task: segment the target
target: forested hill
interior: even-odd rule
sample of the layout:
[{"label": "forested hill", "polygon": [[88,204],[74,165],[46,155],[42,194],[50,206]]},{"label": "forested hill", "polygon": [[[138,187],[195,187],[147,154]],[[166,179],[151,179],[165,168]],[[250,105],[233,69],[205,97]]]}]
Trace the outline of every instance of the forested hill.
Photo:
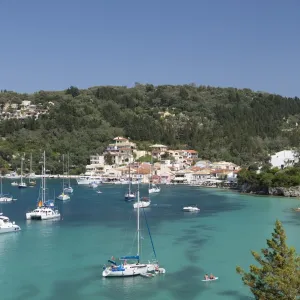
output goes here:
[{"label": "forested hill", "polygon": [[0,134],[2,138],[0,142],[0,167],[7,167],[9,163],[13,169],[20,164],[20,158],[13,156],[24,152],[28,155],[33,152],[34,164],[38,163],[41,151],[46,148],[48,167],[53,173],[61,170],[60,154],[70,152],[72,164],[78,167],[74,172],[80,172],[82,167],[87,164],[90,154],[101,153],[114,136],[122,135],[136,141],[141,149],[147,147],[151,143],[162,143],[174,148],[192,148],[199,151],[199,156],[204,159],[233,161],[238,164],[246,164],[264,160],[269,153],[291,147],[298,147],[300,142],[298,125],[300,117],[300,100],[296,98],[287,98],[277,95],[255,92],[248,89],[220,88],[190,85],[176,86],[167,85],[159,86],[137,84],[132,88],[113,86],[94,87],[83,90],[71,87],[64,91],[54,92],[39,91],[33,94],[22,94],[6,91],[0,93],[0,108],[4,109],[6,103],[15,103],[20,104],[24,99],[49,110],[48,114],[40,116],[38,120],[31,119],[19,120],[13,119],[0,121]]}]

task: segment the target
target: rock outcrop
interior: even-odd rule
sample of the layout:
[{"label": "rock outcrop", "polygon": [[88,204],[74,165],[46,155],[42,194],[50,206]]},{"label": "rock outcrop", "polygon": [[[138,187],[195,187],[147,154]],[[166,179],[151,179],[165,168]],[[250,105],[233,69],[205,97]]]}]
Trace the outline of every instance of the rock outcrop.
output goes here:
[{"label": "rock outcrop", "polygon": [[293,197],[300,197],[300,186],[296,186],[292,187],[288,187],[288,188],[283,187],[279,187],[269,188],[269,194],[272,195],[278,196]]},{"label": "rock outcrop", "polygon": [[262,195],[284,196],[287,197],[300,197],[300,186],[286,187],[260,187],[245,183],[241,187],[240,185],[239,191],[242,193],[246,193]]}]

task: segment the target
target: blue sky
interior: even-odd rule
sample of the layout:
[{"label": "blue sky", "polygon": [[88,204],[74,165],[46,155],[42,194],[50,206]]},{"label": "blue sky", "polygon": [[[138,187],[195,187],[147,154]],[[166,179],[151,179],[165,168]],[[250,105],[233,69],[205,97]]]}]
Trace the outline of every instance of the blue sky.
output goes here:
[{"label": "blue sky", "polygon": [[0,89],[14,90],[20,92],[34,92],[40,90],[61,90],[73,85],[84,88],[96,85],[123,85],[132,86],[135,82],[159,84],[179,84],[192,83],[215,86],[245,88],[276,93],[288,96],[300,96],[299,72],[300,68],[300,0],[253,0],[249,1],[237,0],[117,0],[0,0]]}]

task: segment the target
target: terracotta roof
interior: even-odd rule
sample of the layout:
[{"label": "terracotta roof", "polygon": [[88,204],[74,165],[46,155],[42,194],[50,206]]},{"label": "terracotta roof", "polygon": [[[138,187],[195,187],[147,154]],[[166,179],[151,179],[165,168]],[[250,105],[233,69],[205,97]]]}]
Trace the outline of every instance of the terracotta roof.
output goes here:
[{"label": "terracotta roof", "polygon": [[193,150],[184,150],[189,153],[195,153],[193,154],[199,153],[197,151]]}]

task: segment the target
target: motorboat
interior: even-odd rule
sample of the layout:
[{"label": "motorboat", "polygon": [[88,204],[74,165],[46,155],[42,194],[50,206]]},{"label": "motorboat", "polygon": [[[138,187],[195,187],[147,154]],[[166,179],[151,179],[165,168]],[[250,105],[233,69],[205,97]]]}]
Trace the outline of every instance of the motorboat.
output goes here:
[{"label": "motorboat", "polygon": [[51,200],[46,201],[46,178],[45,173],[46,175],[45,168],[45,150],[44,153],[44,158],[43,173],[41,181],[40,193],[39,198],[41,195],[41,200],[38,201],[38,203],[37,207],[33,210],[26,213],[26,219],[29,220],[42,220],[57,219],[61,216],[58,210],[54,208],[54,202],[55,201]]},{"label": "motorboat", "polygon": [[19,185],[17,181],[16,183],[15,181],[11,183],[11,186],[18,186]]},{"label": "motorboat", "polygon": [[18,185],[18,188],[27,188],[27,186],[26,182],[22,182],[22,178],[21,181]]},{"label": "motorboat", "polygon": [[77,179],[77,184],[80,185],[88,185],[93,182],[97,182],[95,183],[99,184],[103,182],[103,180],[101,177],[93,176],[81,176],[81,177]]},{"label": "motorboat", "polygon": [[4,216],[3,213],[0,213],[0,235],[1,233],[16,232],[21,230],[21,228],[17,225],[14,223],[16,222],[11,222],[8,217]]},{"label": "motorboat", "polygon": [[200,211],[200,207],[199,209],[196,205],[191,205],[183,207],[183,211],[192,212],[196,212]]},{"label": "motorboat", "polygon": [[94,182],[92,182],[88,185],[92,188],[97,188],[98,187],[98,183]]},{"label": "motorboat", "polygon": [[134,203],[133,206],[135,209],[138,208],[145,208],[150,206],[151,202],[150,198],[146,197],[142,197],[140,201]]}]

